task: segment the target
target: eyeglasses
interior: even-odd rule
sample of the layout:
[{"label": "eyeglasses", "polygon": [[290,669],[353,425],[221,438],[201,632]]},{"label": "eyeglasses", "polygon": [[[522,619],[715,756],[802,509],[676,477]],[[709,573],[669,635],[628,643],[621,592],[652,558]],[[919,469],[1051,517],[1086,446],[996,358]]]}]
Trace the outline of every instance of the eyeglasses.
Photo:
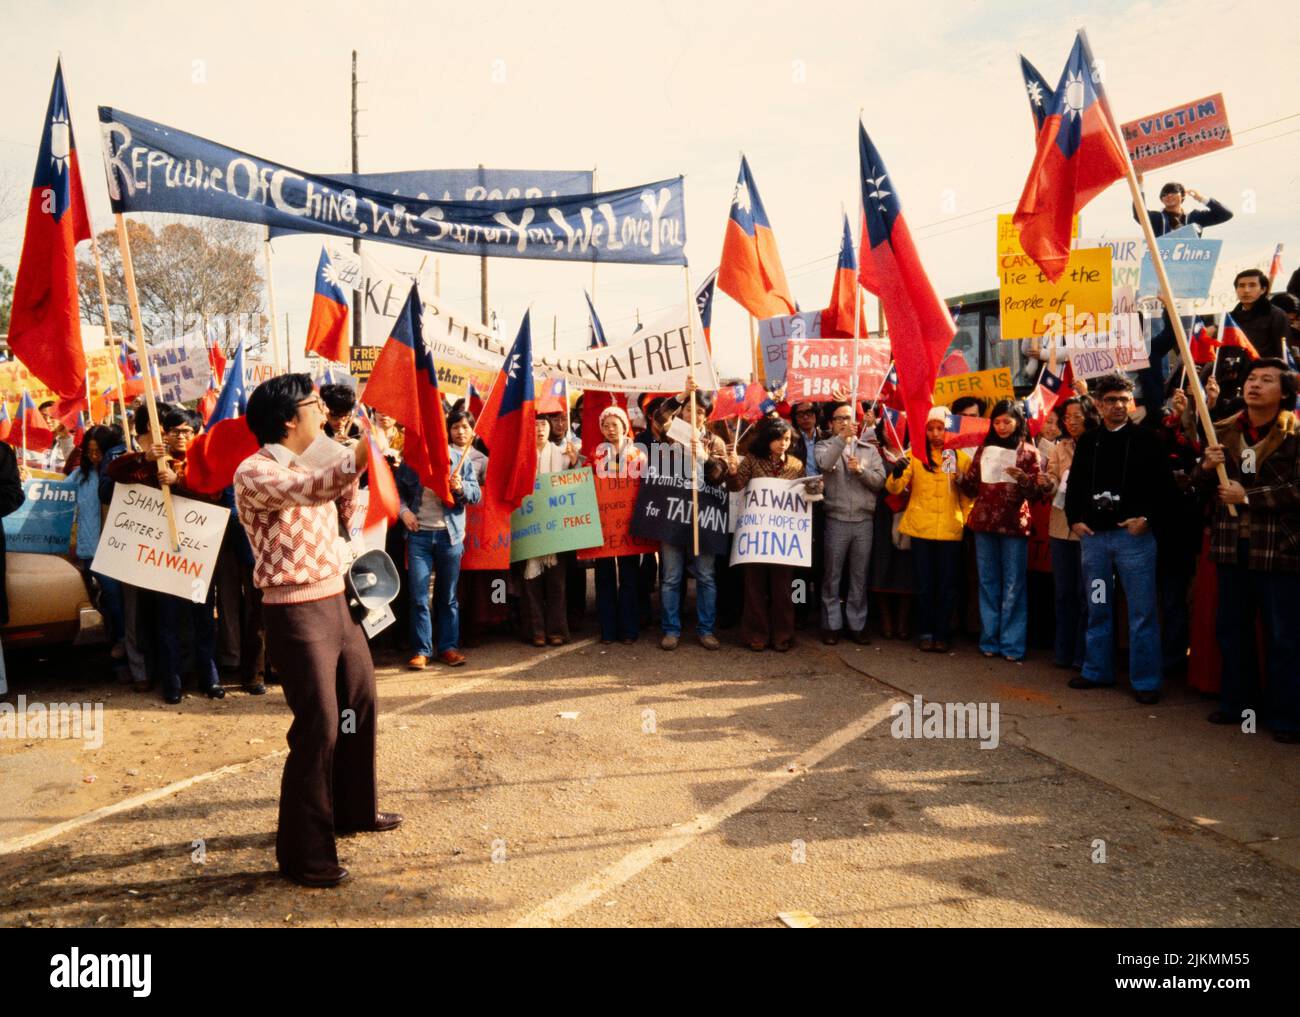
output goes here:
[{"label": "eyeglasses", "polygon": [[193,437],[195,433],[194,429],[190,427],[177,427],[166,430],[166,435],[173,437]]},{"label": "eyeglasses", "polygon": [[324,404],[318,395],[316,395],[308,399],[297,402],[297,407],[315,406],[324,410]]},{"label": "eyeglasses", "polygon": [[852,422],[853,418],[851,415],[836,415],[831,418],[835,422]]}]

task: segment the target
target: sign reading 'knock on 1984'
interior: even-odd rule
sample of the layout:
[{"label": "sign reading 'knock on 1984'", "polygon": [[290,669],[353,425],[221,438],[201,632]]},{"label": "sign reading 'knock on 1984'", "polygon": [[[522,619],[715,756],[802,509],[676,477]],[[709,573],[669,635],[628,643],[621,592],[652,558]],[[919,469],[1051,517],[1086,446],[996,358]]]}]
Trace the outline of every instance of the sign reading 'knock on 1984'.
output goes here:
[{"label": "sign reading 'knock on 1984'", "polygon": [[730,565],[765,563],[809,568],[812,564],[812,506],[805,495],[803,481],[771,478],[753,478],[743,491],[741,514],[737,524],[730,559]]},{"label": "sign reading 'knock on 1984'", "polygon": [[230,511],[224,507],[173,495],[172,499],[179,539],[179,549],[171,548],[161,490],[143,485],[117,484],[92,566],[93,570],[132,585],[199,602],[206,598]]}]

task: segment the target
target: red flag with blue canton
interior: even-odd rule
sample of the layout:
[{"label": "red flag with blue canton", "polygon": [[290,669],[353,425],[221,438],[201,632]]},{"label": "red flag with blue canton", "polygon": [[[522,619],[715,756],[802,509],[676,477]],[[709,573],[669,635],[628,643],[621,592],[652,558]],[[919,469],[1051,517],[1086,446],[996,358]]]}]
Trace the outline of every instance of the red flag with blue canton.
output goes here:
[{"label": "red flag with blue canton", "polygon": [[[864,310],[858,296],[857,270],[858,265],[848,218],[845,214],[843,221],[843,231],[840,252],[829,304],[821,313],[821,336],[827,338],[843,338],[866,337],[867,333]],[[855,330],[854,321],[855,312],[859,317],[858,324]]]},{"label": "red flag with blue canton", "polygon": [[[598,447],[604,440],[599,423],[601,413],[610,406],[617,406],[627,412],[627,395],[622,393],[588,390],[582,395],[581,426],[581,454],[588,459],[592,459]],[[589,347],[593,349],[607,346],[607,339],[589,294],[584,291],[589,313],[591,339]]]},{"label": "red flag with blue canton", "polygon": [[8,412],[7,403],[0,397],[0,441],[8,442],[13,425],[13,421]]},{"label": "red flag with blue canton", "polygon": [[360,428],[369,444],[368,473],[368,501],[362,529],[369,529],[381,521],[391,524],[397,520],[400,514],[400,498],[391,465],[377,446],[374,436],[374,428],[369,416],[364,409],[359,407],[358,418]]},{"label": "red flag with blue canton", "polygon": [[896,190],[880,156],[860,122],[859,127],[860,168],[864,217],[859,264],[859,279],[865,288],[878,295],[888,324],[893,358],[903,403],[910,421],[927,420],[939,364],[956,331],[951,314],[937,295],[921,263],[899,203]]},{"label": "red flag with blue canton", "polygon": [[192,440],[187,451],[186,486],[205,494],[215,494],[232,485],[235,471],[244,460],[258,451],[260,444],[249,428],[245,419],[248,397],[244,372],[244,348],[241,340],[225,377],[224,383],[206,419],[204,432]]},{"label": "red flag with blue canton", "polygon": [[489,394],[478,429],[480,436],[489,449],[489,465],[484,478],[485,494],[513,512],[534,489],[537,464],[536,409],[532,364],[530,311],[525,314],[518,333]]},{"label": "red flag with blue canton", "polygon": [[977,447],[982,444],[989,431],[991,422],[988,418],[962,414],[948,414],[945,422],[944,449]]},{"label": "red flag with blue canton", "polygon": [[1194,320],[1190,338],[1190,350],[1193,361],[1197,366],[1212,363],[1215,358],[1215,349],[1223,345],[1221,341],[1210,337],[1201,319],[1199,317]]},{"label": "red flag with blue canton", "polygon": [[735,417],[756,422],[763,414],[762,407],[767,397],[767,392],[759,382],[751,382],[724,386],[717,391],[712,409],[707,420],[712,422]]},{"label": "red flag with blue canton", "polygon": [[711,318],[712,306],[718,272],[716,268],[698,288],[696,294],[696,300],[706,346],[711,352]]},{"label": "red flag with blue canton", "polygon": [[1073,216],[1113,182],[1126,176],[1125,156],[1106,123],[1092,75],[1092,63],[1082,34],[1077,37],[1057,88],[1050,98],[1044,123],[1038,134],[1036,155],[1013,218],[1024,250],[1052,283],[1060,280],[1068,263]]},{"label": "red flag with blue canton", "polygon": [[792,314],[797,309],[789,288],[777,249],[775,237],[746,160],[743,155],[725,235],[717,281],[719,287],[756,317],[761,319]]},{"label": "red flag with blue canton", "polygon": [[1034,436],[1038,435],[1047,416],[1055,407],[1063,391],[1063,379],[1044,367],[1041,372],[1035,389],[1026,399],[1026,417],[1030,432]]},{"label": "red flag with blue canton", "polygon": [[1230,313],[1226,313],[1224,319],[1223,326],[1220,332],[1220,338],[1219,345],[1223,347],[1238,347],[1243,349],[1250,360],[1259,359],[1259,353],[1245,333],[1235,321]]},{"label": "red flag with blue canton", "polygon": [[1034,125],[1035,139],[1041,130],[1046,119],[1048,107],[1054,93],[1040,72],[1021,54],[1020,64]]},{"label": "red flag with blue canton", "polygon": [[436,366],[422,333],[423,304],[413,283],[409,295],[373,368],[360,400],[376,410],[391,416],[405,427],[403,458],[418,475],[422,486],[434,492],[449,508],[455,504],[450,485],[451,462],[445,412],[437,382]]},{"label": "red flag with blue canton", "polygon": [[18,408],[17,415],[8,441],[15,446],[25,447],[29,451],[47,451],[54,443],[54,434],[28,392],[24,390]]},{"label": "red flag with blue canton", "polygon": [[327,248],[323,246],[318,265],[312,305],[305,346],[306,352],[317,354],[330,362],[348,363],[348,307],[347,298],[340,284],[338,274]]},{"label": "red flag with blue canton", "polygon": [[75,245],[91,236],[61,65],[57,64],[45,120],[28,207],[23,246],[13,292],[8,344],[16,357],[57,396],[70,397],[83,389],[86,367],[80,328]]}]

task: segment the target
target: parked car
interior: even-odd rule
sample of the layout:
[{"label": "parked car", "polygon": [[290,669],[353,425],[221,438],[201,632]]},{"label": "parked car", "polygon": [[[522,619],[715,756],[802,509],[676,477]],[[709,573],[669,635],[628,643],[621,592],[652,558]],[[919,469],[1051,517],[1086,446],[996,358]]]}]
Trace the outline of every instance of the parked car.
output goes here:
[{"label": "parked car", "polygon": [[0,641],[6,649],[63,643],[89,645],[108,641],[107,627],[101,613],[95,606],[83,575],[68,559],[54,555],[17,552],[7,552],[5,578],[10,614],[9,623],[0,630]]}]

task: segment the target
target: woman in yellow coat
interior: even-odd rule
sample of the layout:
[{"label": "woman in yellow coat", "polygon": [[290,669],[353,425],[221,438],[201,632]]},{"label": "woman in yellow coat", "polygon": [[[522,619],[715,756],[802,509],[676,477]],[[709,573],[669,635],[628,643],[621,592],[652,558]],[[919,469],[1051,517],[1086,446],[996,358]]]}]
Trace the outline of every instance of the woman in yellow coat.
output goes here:
[{"label": "woman in yellow coat", "polygon": [[900,532],[911,538],[921,651],[948,652],[949,631],[956,604],[961,561],[961,542],[969,501],[960,491],[958,481],[970,466],[971,458],[964,450],[943,449],[948,407],[935,406],[927,418],[923,454],[914,451],[896,463],[886,486],[891,495],[909,491],[909,499],[900,524]]}]

